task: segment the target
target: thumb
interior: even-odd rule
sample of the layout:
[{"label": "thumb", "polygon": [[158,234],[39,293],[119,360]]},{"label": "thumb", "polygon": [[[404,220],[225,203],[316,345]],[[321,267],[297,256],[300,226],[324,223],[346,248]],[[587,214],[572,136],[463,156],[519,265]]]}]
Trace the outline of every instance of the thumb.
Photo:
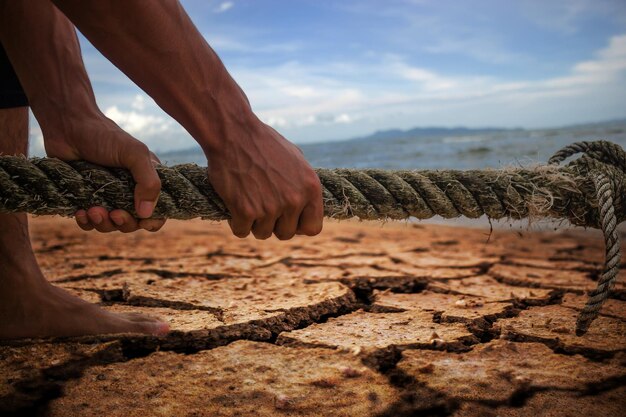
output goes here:
[{"label": "thumb", "polygon": [[135,210],[139,218],[148,218],[152,216],[155,207],[161,190],[161,181],[154,166],[159,163],[158,158],[148,150],[147,146],[140,142],[137,142],[136,149],[126,154],[124,164],[130,171],[136,183],[134,192]]}]

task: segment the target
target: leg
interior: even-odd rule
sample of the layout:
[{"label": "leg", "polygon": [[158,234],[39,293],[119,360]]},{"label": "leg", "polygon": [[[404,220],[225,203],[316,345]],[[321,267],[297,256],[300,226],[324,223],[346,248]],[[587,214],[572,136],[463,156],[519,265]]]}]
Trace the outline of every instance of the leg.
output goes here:
[{"label": "leg", "polygon": [[[31,247],[28,231],[27,215],[23,214],[0,214],[0,339],[58,336],[73,336],[90,334],[131,332],[155,334],[162,334],[168,331],[167,324],[139,315],[119,315],[110,313],[97,306],[72,295],[50,284],[45,278],[40,270]],[[28,141],[28,107],[18,107],[0,110],[0,154],[26,154]]]}]

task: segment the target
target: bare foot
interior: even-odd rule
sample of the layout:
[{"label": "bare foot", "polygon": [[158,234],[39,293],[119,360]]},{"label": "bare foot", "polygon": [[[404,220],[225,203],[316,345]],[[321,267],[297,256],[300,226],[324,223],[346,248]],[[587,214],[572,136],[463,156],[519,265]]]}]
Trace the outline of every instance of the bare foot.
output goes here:
[{"label": "bare foot", "polygon": [[0,215],[0,339],[71,336],[117,333],[138,333],[160,335],[167,333],[170,329],[167,324],[156,319],[138,314],[114,314],[74,296],[63,290],[50,284],[44,277],[33,254],[29,241],[25,215]]},{"label": "bare foot", "polygon": [[31,290],[11,299],[7,304],[5,299],[0,308],[0,339],[8,339],[71,336],[118,333],[139,333],[157,335],[162,335],[167,333],[169,329],[168,325],[153,318],[137,314],[114,314],[70,294],[59,288],[47,284],[40,288]]}]

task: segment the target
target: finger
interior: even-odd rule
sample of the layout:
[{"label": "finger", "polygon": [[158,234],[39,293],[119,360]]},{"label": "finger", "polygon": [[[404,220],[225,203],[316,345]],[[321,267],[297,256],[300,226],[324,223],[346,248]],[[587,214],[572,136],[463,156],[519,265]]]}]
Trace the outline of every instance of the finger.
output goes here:
[{"label": "finger", "polygon": [[128,167],[136,183],[134,193],[135,205],[135,209],[139,218],[149,218],[152,214],[158,199],[161,187],[161,182],[154,165],[153,156],[146,146],[137,140],[130,151],[125,153],[123,163]]},{"label": "finger", "polygon": [[151,151],[149,152],[151,161],[153,165],[153,166],[157,167],[156,166],[161,164],[161,162],[157,155]]},{"label": "finger", "polygon": [[298,226],[300,211],[292,211],[284,214],[278,220],[275,225],[274,233],[278,239],[283,240],[287,240],[292,238],[295,234]]},{"label": "finger", "polygon": [[93,230],[93,226],[90,222],[88,218],[87,213],[85,210],[78,210],[75,214],[75,219],[78,226],[82,229],[86,231],[88,231]]},{"label": "finger", "polygon": [[106,209],[102,207],[92,207],[87,210],[87,215],[89,220],[96,230],[100,232],[105,233],[116,231],[117,227],[111,221],[109,217],[108,213]]},{"label": "finger", "polygon": [[257,220],[253,224],[251,230],[256,239],[263,240],[268,239],[272,234],[274,230],[276,223],[276,218],[272,216],[267,216]]},{"label": "finger", "polygon": [[323,205],[319,202],[315,202],[310,204],[305,207],[300,216],[298,227],[296,233],[300,235],[314,236],[318,234],[322,231],[323,223]]},{"label": "finger", "polygon": [[141,219],[139,222],[139,227],[143,229],[151,232],[155,232],[161,229],[161,227],[165,224],[166,220],[167,219]]},{"label": "finger", "polygon": [[234,235],[240,238],[244,238],[249,235],[253,224],[253,219],[250,217],[239,215],[233,215],[232,219],[228,221],[230,227]]},{"label": "finger", "polygon": [[128,233],[133,232],[139,229],[138,221],[132,216],[127,211],[118,209],[119,210],[114,210],[109,213],[109,217],[112,222],[118,230],[124,233]]}]

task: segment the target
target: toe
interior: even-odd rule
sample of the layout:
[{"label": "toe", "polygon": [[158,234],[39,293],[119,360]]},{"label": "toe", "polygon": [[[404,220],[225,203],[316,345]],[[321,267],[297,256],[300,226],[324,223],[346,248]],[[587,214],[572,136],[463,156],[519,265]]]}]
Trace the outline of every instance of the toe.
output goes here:
[{"label": "toe", "polygon": [[160,336],[168,333],[170,329],[169,323],[160,318],[133,312],[129,312],[120,314],[119,315],[130,324],[132,332],[135,332]]},{"label": "toe", "polygon": [[158,336],[166,335],[170,331],[170,327],[168,323],[157,321],[153,322],[134,322],[135,327],[136,327],[138,332]]}]

